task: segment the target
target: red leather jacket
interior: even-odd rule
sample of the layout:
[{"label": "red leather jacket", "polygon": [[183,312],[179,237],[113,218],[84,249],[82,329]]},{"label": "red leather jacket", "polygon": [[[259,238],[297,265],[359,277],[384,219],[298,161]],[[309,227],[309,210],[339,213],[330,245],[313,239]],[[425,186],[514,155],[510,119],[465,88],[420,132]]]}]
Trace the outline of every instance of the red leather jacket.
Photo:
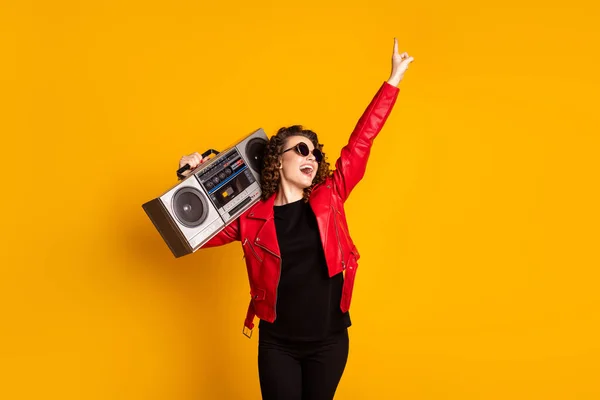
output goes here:
[{"label": "red leather jacket", "polygon": [[[345,312],[349,309],[356,272],[360,256],[349,234],[344,208],[344,203],[352,190],[364,175],[373,140],[381,130],[394,105],[399,92],[398,88],[384,82],[358,122],[340,156],[336,162],[336,168],[332,175],[313,189],[309,202],[316,216],[330,278],[339,273],[345,273],[340,309]],[[255,316],[272,323],[276,318],[277,290],[280,276],[281,262],[280,251],[277,240],[273,209],[275,194],[266,200],[258,202],[203,246],[210,247],[221,245],[237,240],[242,242],[250,285],[251,299],[244,325],[249,330],[253,329]],[[248,336],[245,328],[243,332]]]}]

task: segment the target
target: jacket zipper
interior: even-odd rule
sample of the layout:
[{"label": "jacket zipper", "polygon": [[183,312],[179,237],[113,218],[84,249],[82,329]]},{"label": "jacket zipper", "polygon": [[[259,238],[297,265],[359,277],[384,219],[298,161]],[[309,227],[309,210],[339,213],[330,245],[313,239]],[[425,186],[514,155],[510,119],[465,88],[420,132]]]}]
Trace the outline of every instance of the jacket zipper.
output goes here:
[{"label": "jacket zipper", "polygon": [[265,247],[257,243],[257,246],[261,248],[274,256],[279,259],[279,273],[277,282],[276,287],[275,295],[274,312],[275,320],[277,317],[277,311],[278,293],[278,289],[280,281],[281,276],[282,264],[281,257],[277,255]]},{"label": "jacket zipper", "polygon": [[[336,237],[338,242],[338,247],[339,247],[342,258],[341,265],[342,263],[342,269],[345,270],[345,261],[343,250],[341,244],[337,223],[338,221],[337,216],[338,215],[334,215],[334,224],[336,233]],[[336,214],[338,213],[337,209],[336,208],[332,206],[332,208]]]},{"label": "jacket zipper", "polygon": [[247,244],[251,251],[258,260],[262,263],[263,261],[258,255],[250,243],[246,237],[243,244]]}]

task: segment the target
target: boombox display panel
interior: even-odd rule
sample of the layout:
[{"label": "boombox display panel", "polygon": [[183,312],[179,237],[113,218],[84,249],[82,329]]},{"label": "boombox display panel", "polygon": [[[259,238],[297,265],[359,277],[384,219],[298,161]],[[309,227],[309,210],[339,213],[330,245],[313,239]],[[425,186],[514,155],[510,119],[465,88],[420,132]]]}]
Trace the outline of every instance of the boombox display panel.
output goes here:
[{"label": "boombox display panel", "polygon": [[260,196],[260,185],[251,172],[249,167],[242,157],[238,150],[235,147],[227,151],[218,158],[205,168],[194,174],[208,195],[210,200],[221,216],[224,222],[227,223],[239,216],[241,210],[245,210],[247,205]]}]

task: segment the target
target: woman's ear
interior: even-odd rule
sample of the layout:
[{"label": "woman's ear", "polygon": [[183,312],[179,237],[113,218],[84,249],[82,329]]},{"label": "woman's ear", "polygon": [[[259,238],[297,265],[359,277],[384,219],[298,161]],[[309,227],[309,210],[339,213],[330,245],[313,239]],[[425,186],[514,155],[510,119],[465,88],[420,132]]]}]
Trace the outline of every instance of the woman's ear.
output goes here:
[{"label": "woman's ear", "polygon": [[282,167],[282,158],[280,155],[279,160],[278,170],[279,168],[281,171]]}]

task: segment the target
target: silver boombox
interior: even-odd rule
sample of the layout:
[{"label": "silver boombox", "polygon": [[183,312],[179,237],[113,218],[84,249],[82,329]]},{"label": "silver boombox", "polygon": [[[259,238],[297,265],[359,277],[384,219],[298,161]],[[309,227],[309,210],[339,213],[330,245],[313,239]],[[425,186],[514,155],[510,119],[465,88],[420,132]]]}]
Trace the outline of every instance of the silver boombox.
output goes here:
[{"label": "silver boombox", "polygon": [[[268,142],[268,138],[263,129],[258,129],[235,145],[221,152],[210,150],[204,153],[203,158],[212,153],[217,155],[199,166],[192,173],[162,195],[142,205],[144,210],[176,258],[180,257],[194,252],[254,204],[259,201],[261,196],[260,173],[264,151]],[[180,169],[178,173],[190,168],[187,166]]]}]

